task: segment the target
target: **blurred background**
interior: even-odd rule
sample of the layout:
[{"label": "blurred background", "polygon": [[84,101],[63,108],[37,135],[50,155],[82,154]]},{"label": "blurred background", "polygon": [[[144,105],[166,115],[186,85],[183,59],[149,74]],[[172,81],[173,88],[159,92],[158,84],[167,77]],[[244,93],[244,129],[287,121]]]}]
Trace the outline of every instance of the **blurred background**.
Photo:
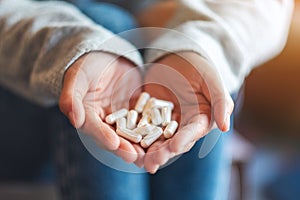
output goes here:
[{"label": "blurred background", "polygon": [[242,149],[241,154],[237,155],[234,154],[235,160],[233,167],[237,174],[236,183],[239,187],[239,195],[233,188],[231,199],[264,199],[281,200],[285,199],[292,200],[300,199],[300,1],[297,0],[291,25],[290,32],[286,47],[278,57],[253,70],[250,75],[246,78],[244,86],[240,92],[239,99],[241,104],[235,118],[235,129],[237,133],[236,139],[239,144],[238,147]]},{"label": "blurred background", "polygon": [[[232,175],[231,192],[230,190],[229,200],[300,200],[300,0],[295,0],[295,7],[288,40],[286,46],[281,54],[272,60],[254,69],[246,79],[243,87],[239,93],[238,101],[236,107],[235,120],[233,140],[228,148],[229,153],[233,153]],[[140,16],[141,24],[148,26],[163,26],[165,21],[161,19],[167,19],[171,14],[175,7],[174,3],[170,2],[151,8],[146,12],[142,12]],[[147,20],[149,15],[152,15],[151,21]],[[153,15],[154,11],[161,11]]]},{"label": "blurred background", "polygon": [[[233,140],[227,150],[233,154],[232,173],[231,189],[228,200],[296,200],[300,199],[300,0],[295,0],[296,4],[287,45],[282,53],[277,57],[265,64],[254,69],[246,79],[244,85],[239,94],[233,138]],[[58,199],[57,190],[52,184],[36,185],[22,184],[0,184],[0,199],[14,200],[21,199],[52,199],[50,200]],[[144,26],[163,26],[166,21],[173,11],[175,6],[171,1],[164,2],[166,3],[151,7],[146,11],[141,12],[138,16],[140,23]],[[152,16],[151,21],[148,21],[150,15]]]}]

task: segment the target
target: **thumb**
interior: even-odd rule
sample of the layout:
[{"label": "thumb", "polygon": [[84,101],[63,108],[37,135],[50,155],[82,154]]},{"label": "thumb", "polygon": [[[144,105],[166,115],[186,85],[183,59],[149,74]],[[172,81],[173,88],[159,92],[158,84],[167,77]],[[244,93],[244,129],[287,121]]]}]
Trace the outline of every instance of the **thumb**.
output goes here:
[{"label": "thumb", "polygon": [[[84,124],[85,118],[85,112],[83,104],[83,100],[88,90],[88,82],[86,76],[85,78],[85,74],[80,71],[79,66],[81,65],[76,65],[71,67],[70,67],[65,74],[63,85],[63,87],[59,101],[59,105],[60,109],[69,119],[72,125],[76,128],[80,128]],[[73,63],[76,64],[78,63]]]},{"label": "thumb", "polygon": [[229,130],[230,126],[230,117],[233,111],[234,105],[229,93],[222,80],[217,69],[207,60],[197,54],[188,52],[184,52],[179,54],[180,55],[195,67],[205,83],[206,88],[204,88],[208,90],[208,94],[205,90],[206,96],[210,100],[212,108],[212,116],[216,123],[219,129],[224,132]]},{"label": "thumb", "polygon": [[224,132],[225,132],[229,131],[230,127],[230,117],[233,111],[233,103],[231,98],[222,97],[215,100],[214,101],[212,105],[213,105],[213,116],[219,129]]},{"label": "thumb", "polygon": [[212,114],[215,121],[219,129],[224,132],[229,131],[230,127],[230,117],[233,111],[234,105],[233,101],[228,91],[225,87],[221,78],[218,73],[215,69],[209,68],[211,69],[206,70],[205,75],[203,78],[206,83],[209,93],[211,101],[212,109]]}]

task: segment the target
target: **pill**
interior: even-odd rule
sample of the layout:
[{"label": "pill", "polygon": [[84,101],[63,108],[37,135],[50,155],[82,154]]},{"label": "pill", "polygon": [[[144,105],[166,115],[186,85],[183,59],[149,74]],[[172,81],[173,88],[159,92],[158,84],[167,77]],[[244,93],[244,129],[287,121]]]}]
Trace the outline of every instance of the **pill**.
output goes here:
[{"label": "pill", "polygon": [[165,126],[166,126],[170,123],[171,119],[172,111],[171,107],[167,106],[163,106],[165,107],[162,107],[161,111],[162,121],[162,125]]},{"label": "pill", "polygon": [[121,128],[118,128],[116,132],[117,132],[118,135],[130,141],[135,143],[139,143],[142,139],[142,136],[138,134],[137,134],[133,131],[125,128],[119,127]]},{"label": "pill", "polygon": [[133,110],[130,110],[127,115],[127,128],[131,130],[135,128],[136,127],[136,123],[137,121],[138,115],[137,111]]},{"label": "pill", "polygon": [[124,108],[122,109],[121,109],[117,111],[112,113],[105,118],[105,121],[109,124],[113,124],[115,123],[117,119],[124,117],[127,115],[128,111],[128,110]]},{"label": "pill", "polygon": [[142,112],[146,104],[150,97],[150,96],[147,92],[143,92],[139,97],[139,98],[135,106],[135,110],[139,113],[143,113]]},{"label": "pill", "polygon": [[153,107],[153,101],[156,99],[152,97],[152,98],[149,99],[146,104],[143,110],[142,115],[149,115],[151,110]]},{"label": "pill", "polygon": [[142,117],[139,122],[137,126],[137,127],[146,126],[144,125],[149,125],[150,123],[150,116],[149,115],[146,115],[142,116]]},{"label": "pill", "polygon": [[133,130],[136,134],[142,135],[143,137],[147,135],[152,133],[153,129],[157,127],[153,125],[143,125],[145,126],[138,127]]},{"label": "pill", "polygon": [[141,143],[140,143],[143,148],[147,148],[161,136],[163,132],[162,128],[158,127],[155,127],[151,132],[151,134],[146,135],[141,141]]},{"label": "pill", "polygon": [[156,125],[160,125],[162,123],[162,119],[159,109],[155,108],[152,108],[150,113],[151,119],[152,124]]},{"label": "pill", "polygon": [[174,108],[174,104],[172,102],[159,99],[154,98],[152,102],[151,101],[152,107],[161,108],[167,106],[171,108],[172,109]]},{"label": "pill", "polygon": [[164,131],[164,136],[165,138],[169,138],[173,136],[178,126],[178,123],[175,121],[171,121],[167,126]]},{"label": "pill", "polygon": [[126,128],[126,119],[127,118],[123,117],[121,118],[120,118],[116,120],[117,128]]},{"label": "pill", "polygon": [[[134,143],[139,143],[143,148],[147,148],[151,145],[163,134],[165,138],[169,138],[174,135],[178,127],[178,123],[175,121],[171,121],[172,116],[172,112],[174,105],[172,102],[151,97],[147,92],[143,92],[140,96],[133,110],[128,111],[128,110],[124,108],[110,114],[105,119],[108,124],[112,124],[116,123],[116,131],[119,136],[124,138]],[[164,126],[164,130],[160,127]]]}]

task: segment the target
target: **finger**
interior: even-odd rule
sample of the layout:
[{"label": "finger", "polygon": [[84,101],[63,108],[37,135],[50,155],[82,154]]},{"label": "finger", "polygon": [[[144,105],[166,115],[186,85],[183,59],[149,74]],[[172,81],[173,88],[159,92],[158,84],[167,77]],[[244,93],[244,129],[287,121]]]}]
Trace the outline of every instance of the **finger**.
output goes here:
[{"label": "finger", "polygon": [[210,128],[210,116],[203,114],[202,115],[198,115],[193,117],[189,122],[188,124],[181,128],[179,130],[170,140],[170,151],[177,155],[187,152],[191,147],[191,145],[204,136],[209,132]]},{"label": "finger", "polygon": [[134,147],[136,151],[138,156],[135,162],[134,162],[137,166],[141,168],[144,167],[144,160],[145,152],[143,148],[139,145],[137,144],[133,144],[133,148]]},{"label": "finger", "polygon": [[230,97],[228,98],[224,98],[215,100],[213,104],[213,116],[219,129],[224,132],[225,132],[229,131],[230,127],[230,117],[233,111],[233,102],[231,98]]},{"label": "finger", "polygon": [[96,112],[87,108],[86,111],[86,120],[82,128],[83,132],[93,137],[97,142],[97,143],[102,144],[103,147],[108,150],[115,150],[119,148],[120,144],[120,139],[119,137],[111,127],[107,124],[103,122]]},{"label": "finger", "polygon": [[172,158],[177,155],[187,152],[193,147],[196,142],[208,132],[209,128],[209,123],[207,115],[206,117],[203,117],[203,121],[201,124],[201,119],[200,117],[192,119],[189,124],[179,130],[174,137],[164,142],[162,141],[158,141],[151,145],[146,154],[144,162],[145,164],[145,169],[151,173],[155,173],[159,167],[165,164]]},{"label": "finger", "polygon": [[206,86],[208,90],[209,99],[211,99],[213,117],[219,129],[224,132],[228,131],[230,127],[230,115],[231,115],[233,111],[234,105],[233,101],[228,91],[225,87],[223,82],[219,75],[219,73],[214,69],[210,67],[207,67],[207,70],[205,67],[205,72],[201,73]]},{"label": "finger", "polygon": [[88,90],[88,84],[86,80],[87,80],[84,74],[80,72],[78,67],[74,65],[74,67],[69,68],[65,75],[64,80],[63,87],[59,101],[59,105],[60,109],[69,119],[72,125],[76,128],[80,128],[83,124],[85,120],[85,113],[83,103],[83,99]]},{"label": "finger", "polygon": [[184,149],[184,152],[189,152],[195,144],[197,141],[195,141],[191,142],[188,146],[187,144],[185,151]]},{"label": "finger", "polygon": [[[213,64],[209,63],[207,60],[196,54],[190,54],[189,52],[181,53],[182,58],[186,59],[189,63],[193,65],[197,70],[199,74],[202,78],[202,82],[200,85],[206,94],[206,99],[210,99],[212,107],[212,118],[216,121],[218,128],[222,131],[228,131],[230,126],[230,116],[233,111],[233,102],[227,89],[225,86],[217,69],[213,67],[212,68]],[[205,92],[206,89],[209,92]]]},{"label": "finger", "polygon": [[144,162],[144,166],[145,168],[148,172],[153,174],[154,173],[159,169],[159,167],[166,163],[167,163],[168,160],[175,156],[176,155],[172,152],[171,152],[169,146],[170,140],[165,140],[167,141],[158,141],[151,145],[147,152],[145,156]]},{"label": "finger", "polygon": [[125,139],[120,137],[120,143],[119,148],[113,151],[114,154],[122,158],[125,162],[130,163],[131,163],[135,162],[138,158],[138,154],[136,150],[132,144],[128,141]]}]

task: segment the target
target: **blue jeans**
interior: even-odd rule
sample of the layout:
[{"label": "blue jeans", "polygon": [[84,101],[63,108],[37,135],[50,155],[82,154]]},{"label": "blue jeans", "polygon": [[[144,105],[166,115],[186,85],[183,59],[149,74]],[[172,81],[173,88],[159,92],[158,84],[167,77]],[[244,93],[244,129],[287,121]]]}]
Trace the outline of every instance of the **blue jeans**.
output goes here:
[{"label": "blue jeans", "polygon": [[[110,168],[95,159],[84,147],[76,131],[70,124],[65,116],[59,111],[58,107],[50,108],[42,108],[32,104],[4,89],[0,88],[1,137],[0,144],[0,181],[17,180],[25,180],[40,181],[53,176],[59,187],[64,200],[115,200],[180,199],[196,199],[211,200],[216,199],[216,195],[221,196],[217,199],[226,199],[230,166],[230,158],[226,156],[225,147],[228,135],[221,135],[213,150],[204,158],[198,158],[198,153],[203,140],[198,141],[191,151],[183,155],[176,161],[170,165],[160,170],[154,176],[143,173],[138,174],[121,172]],[[46,170],[50,160],[54,167],[54,174]],[[116,16],[121,16],[123,11],[114,7],[112,13],[119,12]],[[114,32],[119,32],[124,29],[115,27]],[[96,5],[101,7],[101,3]],[[107,10],[108,4],[105,4]],[[118,19],[122,21],[123,17]]]}]

